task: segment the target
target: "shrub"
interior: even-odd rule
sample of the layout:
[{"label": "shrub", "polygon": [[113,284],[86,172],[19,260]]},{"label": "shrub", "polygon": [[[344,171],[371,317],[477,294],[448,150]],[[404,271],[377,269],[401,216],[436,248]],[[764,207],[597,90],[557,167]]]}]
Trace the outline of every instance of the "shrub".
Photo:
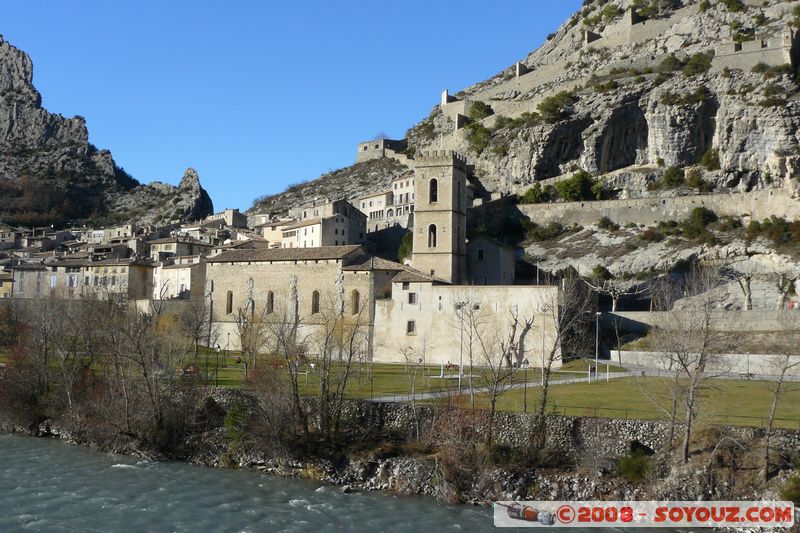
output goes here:
[{"label": "shrub", "polygon": [[478,154],[482,153],[489,144],[491,133],[485,126],[478,122],[470,122],[467,127],[468,131],[467,138],[468,143],[471,150]]},{"label": "shrub", "polygon": [[675,55],[670,55],[662,60],[657,69],[659,72],[666,73],[673,72],[683,68],[684,65],[682,61],[678,59]]},{"label": "shrub", "polygon": [[785,94],[785,89],[779,85],[775,83],[770,83],[764,87],[763,92],[764,97],[771,97],[773,96]]},{"label": "shrub", "polygon": [[733,231],[739,229],[743,227],[742,221],[740,219],[729,216],[724,216],[720,222],[719,229],[723,231]]},{"label": "shrub", "polygon": [[753,23],[757,26],[762,26],[767,22],[767,18],[763,12],[758,12],[753,18]]},{"label": "shrub", "polygon": [[595,194],[592,189],[596,184],[596,182],[587,171],[580,170],[569,179],[556,183],[555,187],[560,197],[567,201],[582,201],[595,199]]},{"label": "shrub", "polygon": [[615,223],[608,217],[604,216],[599,220],[597,224],[598,228],[603,229],[609,231],[616,231],[620,229],[619,225]]},{"label": "shrub", "polygon": [[683,74],[688,77],[689,77],[705,73],[711,68],[713,54],[709,53],[698,53],[691,56],[683,68]]},{"label": "shrub", "polygon": [[692,225],[702,226],[704,227],[719,220],[717,216],[713,211],[703,207],[697,207],[692,210],[688,219],[688,223]]},{"label": "shrub", "polygon": [[616,464],[622,476],[629,481],[635,483],[642,482],[650,471],[651,467],[651,462],[649,457],[642,451],[634,450],[628,454],[620,458]]},{"label": "shrub", "polygon": [[527,231],[527,235],[530,240],[540,242],[554,239],[568,232],[567,228],[556,222],[552,222],[544,226],[540,226],[534,223],[531,223]]},{"label": "shrub", "polygon": [[701,174],[699,170],[696,168],[686,172],[686,185],[692,188],[696,189],[701,192],[709,192],[713,190],[714,186],[709,182],[703,179]]},{"label": "shrub", "polygon": [[478,121],[489,116],[493,114],[493,111],[490,106],[480,101],[474,101],[470,110],[469,116],[472,121]]},{"label": "shrub", "polygon": [[675,166],[669,166],[665,171],[662,180],[663,183],[666,188],[674,188],[682,186],[684,183],[685,172],[682,168]]},{"label": "shrub", "polygon": [[596,265],[593,269],[591,274],[592,278],[597,280],[604,281],[614,279],[614,277],[607,268],[601,265]]},{"label": "shrub", "polygon": [[734,12],[740,12],[744,10],[745,6],[742,0],[720,0],[720,3],[726,7],[729,11]]},{"label": "shrub", "polygon": [[701,159],[700,163],[706,170],[711,171],[715,171],[721,168],[718,150],[712,149],[708,149],[703,155]]},{"label": "shrub", "polygon": [[554,197],[554,188],[550,186],[543,188],[540,183],[535,183],[532,187],[525,192],[519,199],[519,202],[525,204],[533,204],[544,203],[552,201]]},{"label": "shrub", "polygon": [[648,242],[660,242],[664,240],[665,236],[659,231],[655,228],[647,228],[640,236],[641,239]]},{"label": "shrub", "polygon": [[704,12],[708,10],[711,6],[709,0],[703,0],[699,3],[698,7],[700,12]]},{"label": "shrub", "polygon": [[619,87],[618,83],[614,80],[609,80],[608,82],[595,84],[593,87],[594,91],[600,93],[604,93],[612,91]]},{"label": "shrub", "polygon": [[538,106],[538,111],[543,120],[552,124],[560,121],[566,118],[568,109],[575,101],[575,94],[569,91],[562,91],[555,95],[544,99]]},{"label": "shrub", "polygon": [[796,6],[793,10],[793,17],[792,25],[796,27],[800,28],[800,6]]}]

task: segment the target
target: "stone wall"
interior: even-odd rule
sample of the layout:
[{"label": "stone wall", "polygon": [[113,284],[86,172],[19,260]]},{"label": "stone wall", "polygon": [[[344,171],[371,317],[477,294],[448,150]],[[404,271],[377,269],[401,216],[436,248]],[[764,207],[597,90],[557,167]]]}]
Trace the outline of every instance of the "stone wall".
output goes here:
[{"label": "stone wall", "polygon": [[[799,311],[777,310],[737,310],[735,311],[720,311],[714,312],[711,319],[715,330],[729,332],[775,332],[783,330],[788,322],[784,317],[797,315]],[[641,324],[648,327],[665,322],[668,312],[628,311],[618,311],[606,315],[604,319],[607,323],[616,320]]]},{"label": "stone wall", "polygon": [[742,193],[699,195],[668,198],[655,198],[540,204],[520,204],[518,209],[533,222],[540,224],[555,222],[565,225],[577,224],[584,226],[595,224],[601,217],[607,217],[617,224],[624,225],[629,223],[651,225],[666,221],[674,220],[678,221],[687,218],[694,208],[704,207],[714,211],[717,215],[738,217],[747,216],[757,220],[764,220],[773,215],[791,220],[800,218],[800,202],[792,198],[790,192],[784,189],[771,189]]},{"label": "stone wall", "polygon": [[[605,456],[620,456],[629,451],[631,443],[635,441],[657,451],[666,444],[670,424],[664,420],[638,420],[603,418],[547,416],[546,442],[548,446],[561,451],[572,458],[580,458],[582,454],[590,453]],[[348,401],[345,405],[345,419],[350,420],[352,426],[367,429],[377,435],[396,434],[407,437],[415,434],[414,406],[409,403],[385,403],[362,401]],[[537,415],[519,413],[499,412],[495,414],[494,439],[496,443],[511,446],[524,446],[529,442],[537,426]],[[436,431],[458,420],[466,421],[471,413],[455,409],[417,404],[416,408],[421,434]],[[775,440],[787,449],[797,449],[800,444],[800,431],[777,430]],[[731,427],[730,431],[743,438],[757,438],[763,430],[748,427]],[[477,423],[478,434],[484,436],[488,426]],[[486,419],[487,412],[478,412],[477,419]]]},{"label": "stone wall", "polygon": [[[719,374],[721,373],[728,374],[767,376],[779,374],[785,362],[784,356],[757,354],[721,354],[713,357],[707,367],[707,372]],[[611,359],[623,366],[633,366],[662,371],[673,371],[677,363],[670,359],[667,354],[660,352],[630,351],[611,351]],[[793,378],[800,378],[800,356],[789,356],[789,365],[795,365],[787,371],[786,376]]]}]

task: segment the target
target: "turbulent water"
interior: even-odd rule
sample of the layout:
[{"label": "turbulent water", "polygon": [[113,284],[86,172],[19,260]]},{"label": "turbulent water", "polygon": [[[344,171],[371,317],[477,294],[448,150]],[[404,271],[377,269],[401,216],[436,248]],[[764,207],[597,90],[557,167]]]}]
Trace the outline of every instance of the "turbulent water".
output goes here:
[{"label": "turbulent water", "polygon": [[[427,498],[398,497],[366,492],[345,494],[333,486],[260,474],[255,472],[208,468],[176,462],[157,463],[70,446],[56,440],[38,439],[0,434],[0,533],[23,531],[61,532],[250,532],[319,532],[334,531],[359,532],[471,532],[494,531],[491,509],[466,506],[443,506]],[[598,533],[625,533],[624,529],[593,529]]]},{"label": "turbulent water", "polygon": [[128,457],[106,454],[49,440],[0,435],[0,531],[116,532],[121,531],[232,531],[296,531],[300,532],[345,531],[361,532],[478,531],[494,530],[490,509],[461,506],[443,506],[429,499],[392,497],[377,493],[344,494],[334,487],[241,471],[214,469],[179,463],[150,463]]}]

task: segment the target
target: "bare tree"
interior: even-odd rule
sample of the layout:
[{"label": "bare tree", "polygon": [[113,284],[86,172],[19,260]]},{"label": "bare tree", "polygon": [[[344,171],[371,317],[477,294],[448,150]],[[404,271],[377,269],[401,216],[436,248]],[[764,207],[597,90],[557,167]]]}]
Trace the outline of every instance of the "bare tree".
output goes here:
[{"label": "bare tree", "polygon": [[773,280],[780,296],[777,306],[778,310],[786,309],[789,298],[791,295],[795,294],[795,286],[798,279],[796,275],[792,274],[785,270],[779,270],[772,273]]},{"label": "bare tree", "polygon": [[780,353],[770,357],[768,362],[775,373],[774,379],[770,381],[772,397],[764,440],[764,482],[769,481],[770,471],[770,462],[771,440],[777,410],[783,394],[787,374],[800,366],[800,358],[797,347],[800,342],[800,316],[795,312],[789,312],[780,314],[780,322],[781,332],[779,341],[780,345]]},{"label": "bare tree", "polygon": [[[680,410],[682,410],[683,439],[681,456],[684,462],[688,461],[692,435],[699,416],[701,392],[705,389],[708,379],[715,377],[714,372],[723,373],[721,355],[733,349],[737,337],[722,332],[719,323],[712,292],[722,284],[723,278],[716,268],[695,267],[691,272],[675,283],[665,284],[660,299],[660,305],[667,310],[658,326],[653,330],[653,344],[664,356],[672,371],[672,386],[671,433],[674,433]],[[676,308],[677,300],[685,298],[687,303]]]},{"label": "bare tree", "polygon": [[597,279],[587,279],[583,281],[588,285],[590,289],[598,294],[611,298],[612,302],[612,312],[617,312],[619,302],[622,297],[628,295],[638,295],[648,292],[649,288],[646,286],[628,286],[625,282],[614,279],[607,279],[603,280]]}]

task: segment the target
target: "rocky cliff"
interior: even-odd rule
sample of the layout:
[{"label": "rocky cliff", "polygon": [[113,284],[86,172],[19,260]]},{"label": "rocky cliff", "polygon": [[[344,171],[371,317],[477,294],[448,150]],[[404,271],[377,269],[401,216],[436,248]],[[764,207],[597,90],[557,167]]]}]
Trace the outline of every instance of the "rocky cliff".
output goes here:
[{"label": "rocky cliff", "polygon": [[[475,178],[488,192],[523,193],[535,183],[567,177],[581,168],[601,179],[615,171],[616,193],[629,197],[648,196],[647,186],[670,166],[690,167],[699,165],[704,155],[715,161],[698,170],[716,192],[753,190],[782,184],[800,175],[800,107],[795,68],[789,64],[787,45],[798,51],[796,0],[587,0],[541,47],[519,62],[519,76],[515,65],[456,94],[456,103],[435,106],[429,117],[408,130],[409,152],[443,147],[461,152],[475,168]],[[746,53],[740,60],[735,51],[743,46]],[[650,182],[641,179],[642,170],[651,174]],[[463,114],[457,128],[455,114]]]},{"label": "rocky cliff", "polygon": [[211,199],[201,186],[196,171],[189,169],[178,187],[157,183],[143,186],[116,165],[110,152],[96,149],[90,142],[85,120],[81,117],[67,118],[49,112],[42,108],[41,96],[33,84],[33,65],[29,56],[0,38],[0,198],[0,220],[11,223],[35,225],[51,224],[136,222],[146,224],[178,219],[200,218],[213,211]]}]

